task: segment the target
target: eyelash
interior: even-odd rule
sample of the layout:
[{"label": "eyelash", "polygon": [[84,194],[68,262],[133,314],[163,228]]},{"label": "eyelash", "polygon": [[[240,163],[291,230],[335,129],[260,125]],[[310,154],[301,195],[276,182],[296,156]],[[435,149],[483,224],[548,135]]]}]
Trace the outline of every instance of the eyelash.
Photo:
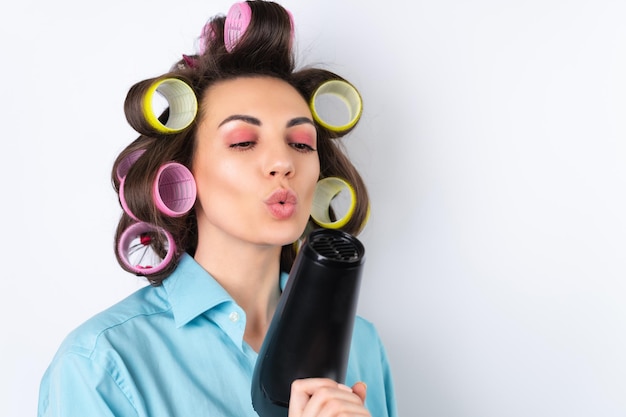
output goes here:
[{"label": "eyelash", "polygon": [[[251,141],[243,141],[245,142],[240,142],[229,145],[230,149],[235,149],[242,152],[245,151],[250,150],[254,148],[257,142]],[[293,142],[288,144],[297,151],[301,153],[307,153],[317,151],[313,147],[305,143]]]},{"label": "eyelash", "polygon": [[299,152],[303,153],[307,153],[317,151],[313,147],[305,143],[301,143],[293,142],[295,143],[290,143],[290,147],[291,146]]},{"label": "eyelash", "polygon": [[256,142],[250,141],[246,141],[242,142],[236,143],[229,145],[230,148],[235,149],[239,151],[244,151],[251,150],[256,144]]}]

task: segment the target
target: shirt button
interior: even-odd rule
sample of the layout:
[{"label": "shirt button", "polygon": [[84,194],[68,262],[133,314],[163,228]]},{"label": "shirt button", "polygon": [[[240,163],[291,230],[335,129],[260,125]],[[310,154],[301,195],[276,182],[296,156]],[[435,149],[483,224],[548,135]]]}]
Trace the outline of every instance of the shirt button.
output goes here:
[{"label": "shirt button", "polygon": [[238,321],[240,317],[238,312],[234,311],[230,313],[229,318],[232,322],[236,322]]}]

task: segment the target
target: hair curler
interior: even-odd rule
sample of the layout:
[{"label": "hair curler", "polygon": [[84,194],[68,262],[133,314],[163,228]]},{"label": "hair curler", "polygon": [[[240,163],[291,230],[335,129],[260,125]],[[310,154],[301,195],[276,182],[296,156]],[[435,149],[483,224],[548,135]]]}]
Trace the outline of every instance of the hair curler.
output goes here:
[{"label": "hair curler", "polygon": [[[224,39],[225,47],[228,52],[232,52],[239,42],[245,33],[252,19],[252,10],[247,1],[241,1],[233,4],[230,8],[225,19],[224,28]],[[294,34],[294,25],[293,16],[290,11],[285,9],[289,17],[291,29],[291,41],[293,44]],[[206,50],[206,37],[201,44],[201,54]],[[203,29],[203,37],[205,32]]]},{"label": "hair curler", "polygon": [[116,176],[120,182],[124,180],[128,172],[134,163],[142,156],[146,149],[137,149],[126,156],[119,164],[116,171]]},{"label": "hair curler", "polygon": [[[338,177],[327,177],[318,181],[314,192],[313,203],[311,212],[311,216],[317,224],[325,228],[338,229],[344,226],[349,222],[353,215],[356,207],[356,193],[350,182]],[[349,195],[350,202],[344,214],[335,221],[331,221],[330,214],[331,202],[345,190]]]},{"label": "hair curler", "polygon": [[142,156],[146,149],[139,149],[132,152],[125,157],[119,164],[116,171],[116,175],[119,181],[119,187],[118,191],[120,203],[123,209],[133,220],[138,221],[137,217],[131,211],[126,202],[124,191],[125,178],[130,169],[137,160]]},{"label": "hair curler", "polygon": [[361,95],[355,87],[346,81],[334,79],[322,83],[315,91],[310,101],[310,107],[314,120],[325,128],[334,132],[341,133],[345,133],[354,127],[361,117],[363,106]]},{"label": "hair curler", "polygon": [[329,378],[341,383],[345,382],[349,352],[357,305],[365,248],[357,238],[343,231],[331,229],[317,229],[309,234],[299,251],[258,356],[253,375],[251,389],[253,406],[260,417],[287,417],[291,385],[294,380],[311,377]]},{"label": "hair curler", "polygon": [[[148,136],[176,134],[184,130],[194,122],[198,109],[197,98],[193,89],[187,81],[177,76],[164,76],[159,78],[145,80],[132,86],[128,93],[124,104],[127,121],[139,133]],[[162,122],[156,112],[154,101],[159,95],[167,101],[167,121]]]},{"label": "hair curler", "polygon": [[[152,189],[154,203],[159,211],[169,217],[179,217],[184,215],[190,211],[195,203],[197,192],[196,184],[193,175],[186,166],[176,162],[168,162],[160,167],[155,178]],[[138,217],[131,211],[126,200],[125,193],[125,176],[120,178],[119,197],[120,203],[124,211],[135,221],[139,221]],[[134,156],[133,152],[130,156]]]},{"label": "hair curler", "polygon": [[[117,250],[119,258],[126,267],[134,273],[138,275],[148,275],[157,273],[164,269],[172,259],[176,248],[175,242],[173,236],[165,229],[143,222],[137,222],[128,227],[121,235],[118,243]],[[154,239],[161,240],[164,238],[165,243],[161,249],[165,254],[160,254],[156,253],[152,246]]]},{"label": "hair curler", "polygon": [[232,5],[227,14],[225,21],[224,35],[225,39],[225,46],[228,52],[232,51],[242,37],[251,21],[252,13],[250,6],[245,1],[235,3]]},{"label": "hair curler", "polygon": [[197,193],[195,180],[192,174],[186,166],[176,162],[169,162],[160,167],[153,185],[153,195],[157,208],[163,213],[172,217],[179,217],[187,213],[194,205]]}]

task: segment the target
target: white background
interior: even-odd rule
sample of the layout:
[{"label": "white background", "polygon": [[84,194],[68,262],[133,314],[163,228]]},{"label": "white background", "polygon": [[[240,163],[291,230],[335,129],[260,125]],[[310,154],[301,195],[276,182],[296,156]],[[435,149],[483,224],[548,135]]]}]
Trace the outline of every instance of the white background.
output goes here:
[{"label": "white background", "polygon": [[[387,1],[284,0],[295,17],[300,63],[318,63],[346,77],[360,88],[366,105],[359,127],[344,141],[370,187],[373,204],[371,220],[361,237],[368,251],[358,311],[376,324],[386,344],[393,367],[401,416],[441,417],[626,416],[626,3],[622,0],[493,0]],[[193,53],[194,40],[208,17],[227,11],[231,1],[114,0],[107,2],[22,0],[3,7],[0,18],[0,76],[2,217],[1,284],[0,416],[35,416],[39,380],[64,336],[79,323],[145,284],[117,266],[113,252],[113,235],[120,209],[109,182],[110,167],[117,153],[136,136],[123,117],[123,100],[132,83],[161,74],[184,53]]]}]

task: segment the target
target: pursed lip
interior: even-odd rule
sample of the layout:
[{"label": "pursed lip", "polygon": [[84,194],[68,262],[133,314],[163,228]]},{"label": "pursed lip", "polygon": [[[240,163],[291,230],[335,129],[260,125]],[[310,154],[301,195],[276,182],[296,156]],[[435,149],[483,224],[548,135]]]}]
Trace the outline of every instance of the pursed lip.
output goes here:
[{"label": "pursed lip", "polygon": [[281,188],[275,191],[267,197],[264,201],[271,215],[277,219],[281,220],[289,218],[294,214],[296,208],[297,200],[295,193],[290,190],[284,189]]},{"label": "pursed lip", "polygon": [[264,202],[269,205],[274,204],[297,204],[297,198],[295,193],[287,189],[282,189],[282,188],[273,192],[270,196],[266,198]]}]

